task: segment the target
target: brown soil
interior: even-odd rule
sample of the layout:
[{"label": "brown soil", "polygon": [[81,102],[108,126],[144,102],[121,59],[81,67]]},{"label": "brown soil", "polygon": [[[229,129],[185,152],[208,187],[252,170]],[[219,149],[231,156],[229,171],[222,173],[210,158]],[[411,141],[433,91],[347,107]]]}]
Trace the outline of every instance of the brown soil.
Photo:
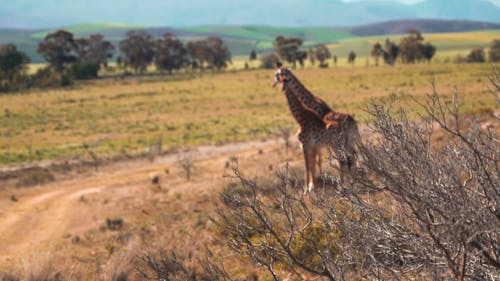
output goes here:
[{"label": "brown soil", "polygon": [[[170,212],[179,219],[172,219],[171,226],[177,229],[184,227],[189,229],[189,225],[181,226],[193,218],[200,217],[199,213],[214,209],[214,201],[227,179],[223,176],[232,173],[228,165],[231,159],[237,159],[241,170],[253,175],[272,172],[272,167],[288,159],[300,160],[300,151],[296,147],[293,153],[286,156],[284,146],[280,140],[270,140],[214,146],[201,146],[188,152],[180,152],[158,157],[153,161],[145,159],[136,159],[112,163],[102,167],[98,171],[88,170],[61,175],[56,173],[56,181],[28,188],[16,186],[5,187],[0,190],[0,271],[10,272],[26,258],[46,252],[54,252],[59,256],[70,257],[74,260],[84,260],[90,257],[104,256],[110,252],[107,236],[116,234],[104,234],[103,226],[107,217],[123,217],[125,224],[125,232],[136,232],[137,228],[146,227],[154,230],[155,223],[148,223],[162,216],[161,212]],[[184,172],[179,162],[188,157],[194,166],[192,180],[187,181]],[[160,176],[159,184],[151,184],[151,178],[155,175]]]}]

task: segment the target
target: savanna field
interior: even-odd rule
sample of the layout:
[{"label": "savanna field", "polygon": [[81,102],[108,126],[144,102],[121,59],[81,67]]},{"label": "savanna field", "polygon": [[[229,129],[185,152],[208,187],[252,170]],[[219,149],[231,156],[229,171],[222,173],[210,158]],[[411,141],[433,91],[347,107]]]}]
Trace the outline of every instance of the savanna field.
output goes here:
[{"label": "savanna field", "polygon": [[[37,90],[0,96],[0,162],[4,164],[22,163],[31,160],[36,161],[87,157],[88,147],[92,146],[98,155],[107,156],[123,153],[134,154],[145,150],[160,141],[165,149],[204,144],[220,144],[245,140],[274,137],[281,127],[289,127],[295,130],[294,120],[289,113],[285,97],[279,89],[271,87],[273,70],[241,70],[222,73],[209,72],[184,74],[178,80],[170,77],[144,77],[119,79],[107,78],[95,81],[84,81],[65,89]],[[309,89],[323,98],[336,110],[353,113],[359,122],[364,123],[366,118],[365,108],[372,102],[396,97],[400,102],[410,104],[433,92],[432,85],[434,81],[438,93],[449,99],[456,93],[460,99],[460,108],[465,112],[475,112],[494,109],[495,103],[488,84],[488,76],[492,73],[493,65],[471,64],[419,64],[413,65],[354,67],[332,67],[324,69],[307,68],[294,70],[296,74]]]},{"label": "savanna field", "polygon": [[[257,61],[250,62],[245,69],[246,58],[235,57],[227,69],[222,71],[184,69],[169,76],[152,71],[144,75],[119,75],[104,71],[99,79],[77,81],[69,87],[33,89],[0,95],[0,212],[0,280],[60,281],[65,280],[230,280],[225,271],[238,280],[334,280],[330,276],[341,276],[340,280],[441,280],[443,276],[461,275],[442,265],[460,263],[458,259],[442,260],[443,252],[423,238],[439,233],[433,240],[448,245],[460,259],[467,248],[445,234],[459,232],[453,227],[468,226],[468,219],[451,217],[462,212],[455,209],[468,204],[449,204],[445,202],[462,202],[468,193],[458,187],[471,190],[469,215],[476,221],[491,221],[495,214],[489,208],[495,203],[481,187],[492,185],[496,189],[494,166],[499,141],[490,135],[498,134],[498,102],[493,82],[499,83],[498,64],[453,63],[457,54],[467,55],[470,47],[489,44],[498,31],[432,35],[425,36],[439,48],[431,63],[376,65],[368,52],[372,44],[385,38],[366,37],[327,46],[340,56],[336,67],[329,58],[329,67],[298,66],[292,71],[310,91],[323,99],[335,110],[352,114],[358,122],[363,142],[383,143],[385,127],[401,134],[392,139],[403,141],[380,151],[359,151],[366,160],[355,185],[346,186],[338,180],[337,164],[325,151],[318,189],[306,196],[302,193],[304,168],[302,151],[295,134],[298,126],[290,113],[286,99],[280,87],[272,88],[275,69],[261,69]],[[436,148],[458,143],[424,115],[433,93],[437,93],[443,106],[453,107],[457,100],[462,132],[475,133],[467,127],[477,119],[486,133],[478,135],[480,156],[466,154],[475,141],[443,151]],[[470,267],[464,265],[464,276],[473,276],[482,265],[474,257],[494,253],[499,230],[487,228],[480,235],[490,248],[473,257]],[[451,226],[443,231],[435,224],[421,225],[414,210],[434,203],[441,197],[437,209],[424,209],[440,218],[449,215]],[[378,131],[372,104],[390,105],[397,121],[384,119]],[[400,200],[401,190],[391,189],[391,185],[427,191],[426,186],[437,186],[436,190],[407,197],[423,199],[417,202]],[[415,254],[404,261],[360,241],[375,241],[391,250]],[[359,55],[354,65],[348,65],[345,54],[355,48]],[[457,176],[448,182],[427,180],[444,174]],[[438,252],[433,263],[419,258],[434,250]],[[386,182],[378,167],[384,167],[395,180]],[[482,167],[474,166],[474,157],[486,156]],[[331,263],[339,266],[330,272],[322,267]],[[393,163],[382,157],[384,153],[399,160]],[[30,73],[43,66],[30,64]],[[496,276],[497,268],[484,266]],[[422,161],[408,162],[412,155]],[[410,118],[403,119],[400,109]],[[273,272],[285,278],[277,279]]]}]

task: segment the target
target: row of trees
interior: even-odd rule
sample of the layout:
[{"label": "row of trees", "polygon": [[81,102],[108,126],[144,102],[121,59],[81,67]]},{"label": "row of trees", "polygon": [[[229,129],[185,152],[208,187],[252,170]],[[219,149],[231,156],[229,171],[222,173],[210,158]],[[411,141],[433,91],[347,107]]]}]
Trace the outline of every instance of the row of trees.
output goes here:
[{"label": "row of trees", "polygon": [[[96,34],[81,38],[75,38],[73,34],[63,29],[49,34],[40,42],[37,50],[49,64],[48,68],[42,69],[32,77],[25,74],[26,66],[30,61],[27,55],[21,51],[13,44],[9,44],[0,46],[0,91],[15,90],[32,86],[48,86],[69,84],[73,78],[80,79],[97,77],[99,70],[103,67],[108,67],[108,62],[115,52],[115,46],[101,35]],[[221,38],[212,36],[201,40],[184,43],[170,33],[156,38],[144,31],[136,30],[127,33],[126,38],[119,42],[120,55],[116,59],[118,66],[128,73],[129,69],[138,73],[144,73],[150,65],[154,64],[157,70],[171,73],[184,67],[221,69],[226,67],[231,60],[231,53]],[[423,61],[430,61],[436,53],[436,47],[429,43],[425,43],[422,34],[416,30],[411,30],[401,40],[399,45],[387,38],[383,45],[377,41],[373,46],[370,53],[378,66],[381,57],[386,64],[392,65],[399,61],[403,63],[413,63]],[[302,49],[303,40],[299,38],[278,36],[273,43],[275,52],[261,57],[262,68],[273,68],[277,60],[285,61],[295,66],[297,62],[302,66],[308,57],[313,66],[318,61],[320,67],[328,67],[327,61],[333,57],[333,63],[337,65],[337,56],[331,54],[327,46],[321,44],[306,50]],[[457,57],[456,62],[486,62],[486,56],[483,48],[474,48],[467,57]],[[495,40],[490,48],[489,57],[491,62],[500,62],[500,40]],[[349,51],[348,62],[354,65],[356,58],[355,51]],[[253,49],[250,55],[250,61],[257,59],[257,53]]]},{"label": "row of trees", "polygon": [[207,67],[211,68],[220,69],[225,68],[231,60],[231,53],[221,38],[213,36],[201,40],[188,42],[186,45],[173,35],[168,33],[159,38],[154,38],[149,34],[143,31],[129,31],[125,39],[120,42],[120,49],[123,56],[117,58],[118,65],[122,65],[126,68],[130,67],[137,72],[144,73],[149,65],[154,63],[157,69],[161,71],[166,71],[170,74],[174,71],[190,65],[194,68],[203,68]]},{"label": "row of trees", "polygon": [[[388,64],[393,65],[399,57],[402,63],[413,63],[423,61],[430,61],[436,53],[436,47],[429,43],[424,43],[424,39],[421,33],[416,30],[410,30],[406,37],[402,38],[398,45],[387,38],[384,47],[378,42],[373,45],[371,52],[377,66],[381,57]],[[319,67],[328,67],[326,61],[333,57],[333,63],[337,65],[337,56],[331,54],[330,50],[324,44],[320,44],[306,51],[300,49],[303,43],[302,39],[293,37],[288,38],[277,36],[273,44],[276,53],[261,57],[263,67],[273,67],[274,61],[280,59],[289,63],[295,67],[297,62],[303,67],[304,61],[308,56],[312,65],[319,61]],[[350,64],[354,64],[356,59],[356,53],[351,50],[348,55],[347,59]],[[250,59],[253,58],[251,53]]]},{"label": "row of trees", "polygon": [[[381,58],[387,65],[393,65],[398,61],[404,64],[408,64],[426,61],[428,62],[435,56],[437,48],[433,44],[424,41],[424,38],[418,30],[409,30],[406,36],[403,37],[398,44],[388,38],[386,39],[384,44],[377,42],[373,45],[370,54],[375,59],[375,65],[378,65]],[[326,61],[333,57],[333,63],[337,65],[337,56],[331,54],[327,46],[320,44],[305,51],[301,49],[303,41],[299,38],[286,38],[282,36],[277,36],[274,42],[275,53],[266,55],[261,58],[263,68],[273,68],[275,61],[280,60],[286,61],[295,67],[297,62],[303,67],[304,61],[308,56],[312,65],[319,61],[319,67],[328,67]],[[486,55],[483,48],[475,48],[465,57],[458,56],[456,62],[486,62]],[[494,40],[490,47],[489,54],[489,60],[492,62],[500,62],[500,40]],[[348,55],[347,59],[349,64],[354,64],[357,56],[355,52],[351,50]],[[256,55],[253,50],[250,58],[252,61],[252,55]]]},{"label": "row of trees", "polygon": [[[89,37],[75,38],[73,34],[65,30],[59,30],[49,34],[39,43],[37,51],[48,63],[47,67],[39,70],[34,76],[26,75],[27,64],[31,61],[28,56],[13,44],[0,45],[0,91],[17,90],[35,85],[40,87],[71,84],[72,79],[96,78],[101,67],[107,68],[110,60],[115,52],[115,46],[102,35],[98,34],[90,35]],[[231,53],[221,38],[212,36],[201,40],[189,42],[185,44],[172,34],[166,34],[157,38],[143,31],[129,31],[124,39],[118,43],[121,55],[117,57],[117,64],[127,72],[129,68],[137,73],[144,73],[153,62],[157,70],[166,72],[170,74],[174,71],[188,66],[195,68],[207,68],[221,69],[226,67],[231,60]]]},{"label": "row of trees", "polygon": [[428,42],[424,44],[424,38],[418,30],[409,30],[406,37],[403,37],[398,45],[388,39],[386,39],[384,48],[378,41],[373,45],[370,54],[375,60],[375,64],[378,65],[379,58],[382,57],[385,63],[392,65],[395,63],[398,57],[400,58],[402,63],[413,63],[423,61],[430,61],[434,56],[436,52],[436,47]]},{"label": "row of trees", "polygon": [[[128,32],[125,39],[119,42],[119,47],[121,54],[117,59],[118,63],[126,69],[130,68],[139,73],[144,73],[149,65],[154,64],[158,70],[170,73],[187,65],[204,67],[205,63],[211,67],[219,69],[226,67],[231,60],[231,54],[220,37],[211,37],[201,40],[190,42],[186,45],[173,35],[168,33],[161,37],[156,38],[142,30],[134,30]],[[40,43],[37,51],[59,72],[64,71],[67,66],[76,63],[83,65],[92,65],[96,71],[102,66],[107,67],[107,62],[113,55],[115,47],[111,42],[104,40],[103,36],[98,34],[85,38],[75,39],[69,31],[59,30],[46,36],[44,40]],[[92,73],[95,77],[98,72]]]}]

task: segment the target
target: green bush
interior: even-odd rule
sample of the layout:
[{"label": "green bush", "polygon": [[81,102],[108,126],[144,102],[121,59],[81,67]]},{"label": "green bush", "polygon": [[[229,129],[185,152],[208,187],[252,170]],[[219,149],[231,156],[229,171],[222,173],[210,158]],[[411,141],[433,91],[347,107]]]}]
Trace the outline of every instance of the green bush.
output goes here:
[{"label": "green bush", "polygon": [[96,78],[98,77],[99,65],[94,63],[73,63],[69,69],[69,74],[76,79],[89,79]]}]

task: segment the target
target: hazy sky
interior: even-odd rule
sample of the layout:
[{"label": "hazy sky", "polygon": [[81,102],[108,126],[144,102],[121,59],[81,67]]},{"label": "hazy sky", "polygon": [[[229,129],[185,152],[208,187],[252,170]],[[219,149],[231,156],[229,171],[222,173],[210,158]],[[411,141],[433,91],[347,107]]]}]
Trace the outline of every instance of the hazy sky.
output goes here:
[{"label": "hazy sky", "polygon": [[[392,1],[404,3],[411,4],[423,1],[424,0],[389,0]],[[361,1],[370,2],[381,1],[385,1],[383,0],[341,0],[344,2],[357,2]],[[384,0],[386,1],[388,0]]]},{"label": "hazy sky", "polygon": [[[253,24],[297,26],[308,25],[333,25],[337,26],[354,25],[403,18],[422,18],[482,20],[500,23],[497,10],[493,9],[473,9],[475,4],[478,0],[468,0],[468,7],[472,7],[470,12],[459,5],[452,5],[459,0],[438,0],[450,7],[444,11],[435,11],[425,7],[418,13],[410,13],[411,9],[396,6],[394,12],[386,11],[381,9],[372,11],[356,6],[349,10],[355,17],[345,14],[331,15],[328,10],[332,11],[342,6],[338,1],[351,2],[398,2],[402,4],[414,4],[425,0],[287,0],[283,6],[283,0],[0,0],[0,28],[10,27],[26,28],[56,27],[86,23],[122,23],[136,25],[161,26],[184,26],[214,24]],[[500,8],[500,0],[486,0],[494,3]],[[278,12],[282,14],[277,17]]]},{"label": "hazy sky", "polygon": [[[402,2],[400,3],[412,4],[423,1],[424,0],[390,0],[389,1]],[[388,1],[388,0],[341,0],[344,2],[355,2],[364,1],[369,2],[384,1]],[[487,0],[494,3],[499,6],[500,6],[500,0]],[[454,1],[452,0],[448,0],[452,3]]]}]

